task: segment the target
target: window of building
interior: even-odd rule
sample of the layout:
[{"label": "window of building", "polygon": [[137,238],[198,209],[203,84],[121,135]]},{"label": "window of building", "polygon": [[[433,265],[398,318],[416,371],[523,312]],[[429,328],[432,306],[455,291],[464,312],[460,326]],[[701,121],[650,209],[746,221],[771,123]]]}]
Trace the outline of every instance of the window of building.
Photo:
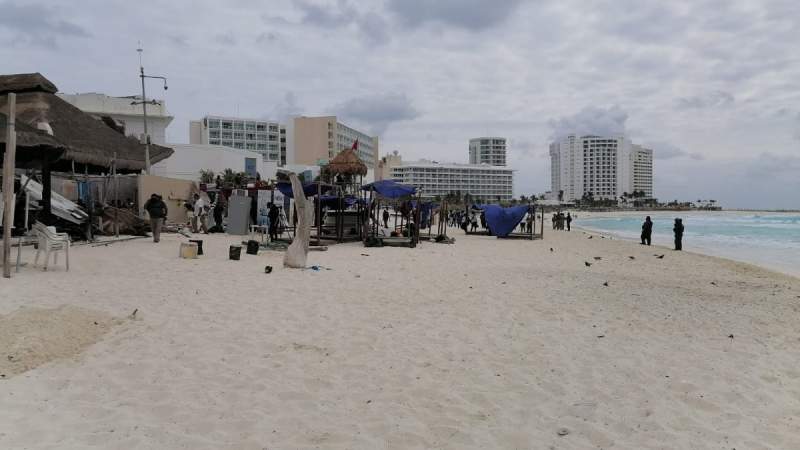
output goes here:
[{"label": "window of building", "polygon": [[257,145],[257,149],[260,150],[265,150],[267,149],[267,145],[266,143],[258,142]]},{"label": "window of building", "polygon": [[209,137],[213,139],[221,137],[220,136],[220,131],[218,130],[213,130],[209,132]]},{"label": "window of building", "polygon": [[264,123],[257,123],[256,126],[256,130],[259,131],[266,131],[266,124]]},{"label": "window of building", "polygon": [[248,122],[245,126],[247,131],[253,131],[256,129],[255,124],[256,123]]},{"label": "window of building", "polygon": [[234,122],[233,124],[233,128],[236,130],[243,130],[244,128],[244,123],[242,122]]},{"label": "window of building", "polygon": [[239,149],[243,149],[244,147],[244,143],[240,142],[235,142],[233,147]]},{"label": "window of building", "polygon": [[221,145],[229,147],[232,147],[233,145],[232,141],[223,141],[222,140]]},{"label": "window of building", "polygon": [[218,120],[210,119],[212,120],[208,120],[208,127],[212,129],[216,129],[220,128],[220,121]]},{"label": "window of building", "polygon": [[222,129],[232,129],[232,123],[229,121],[221,121]]},{"label": "window of building", "polygon": [[233,135],[234,139],[238,139],[240,140],[244,139],[244,133],[242,132],[234,132]]},{"label": "window of building", "polygon": [[246,139],[249,140],[255,140],[256,138],[256,134],[254,133],[246,133]]},{"label": "window of building", "polygon": [[220,145],[220,141],[218,140],[210,140],[209,143],[211,145]]},{"label": "window of building", "polygon": [[269,125],[269,132],[272,132],[277,133],[279,130],[277,125]]},{"label": "window of building", "polygon": [[224,131],[221,133],[221,137],[224,139],[231,139],[232,137],[232,133],[229,131]]}]

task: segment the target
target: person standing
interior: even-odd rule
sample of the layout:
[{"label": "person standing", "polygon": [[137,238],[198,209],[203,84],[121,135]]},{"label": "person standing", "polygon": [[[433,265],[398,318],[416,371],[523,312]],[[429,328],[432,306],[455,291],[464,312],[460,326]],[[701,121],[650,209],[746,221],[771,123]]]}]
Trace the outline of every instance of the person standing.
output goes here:
[{"label": "person standing", "polygon": [[675,251],[682,251],[682,239],[684,231],[684,227],[682,223],[682,219],[676,217],[673,230],[674,231],[675,247]]},{"label": "person standing", "polygon": [[268,227],[270,241],[274,241],[278,239],[278,234],[279,218],[280,212],[278,208],[274,203],[270,203],[269,206],[268,216],[269,222],[269,229]]},{"label": "person standing", "polygon": [[156,243],[160,242],[161,229],[168,212],[167,206],[163,201],[160,195],[153,193],[144,206],[145,211],[148,213],[150,220],[153,237],[153,241]]},{"label": "person standing", "polygon": [[641,245],[651,245],[652,228],[653,224],[650,217],[651,216],[647,216],[642,226],[641,241]]},{"label": "person standing", "polygon": [[388,212],[388,208],[385,208],[382,214],[383,224],[384,224],[384,228],[388,228],[388,221],[390,217],[389,210]]},{"label": "person standing", "polygon": [[568,212],[566,217],[566,221],[567,231],[571,231],[571,226],[572,218],[569,212]]},{"label": "person standing", "polygon": [[195,203],[194,204],[194,213],[195,227],[194,232],[197,233],[202,231],[204,234],[208,234],[207,225],[207,215],[208,211],[206,206],[206,202],[197,194],[194,194]]}]

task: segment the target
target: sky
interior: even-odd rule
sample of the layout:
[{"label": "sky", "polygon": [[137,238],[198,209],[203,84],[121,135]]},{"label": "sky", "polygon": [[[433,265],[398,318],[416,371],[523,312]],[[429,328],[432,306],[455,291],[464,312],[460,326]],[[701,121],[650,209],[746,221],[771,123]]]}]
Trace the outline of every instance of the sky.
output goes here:
[{"label": "sky", "polygon": [[0,0],[0,73],[42,72],[64,92],[100,92],[113,96],[139,93],[137,46],[142,42],[145,72],[169,78],[168,92],[154,80],[148,92],[164,100],[174,120],[167,132],[169,142],[188,142],[188,122],[208,114],[284,120],[293,115],[337,114],[344,123],[379,135],[382,154],[396,150],[407,160],[424,158],[445,162],[468,162],[468,139],[483,136],[501,136],[509,139],[508,162],[515,170],[515,195],[528,195],[550,190],[548,143],[564,133],[622,133],[654,150],[654,192],[661,201],[713,199],[730,208],[800,208],[800,2],[793,0],[676,0],[672,2],[637,0],[260,0],[101,0]]}]

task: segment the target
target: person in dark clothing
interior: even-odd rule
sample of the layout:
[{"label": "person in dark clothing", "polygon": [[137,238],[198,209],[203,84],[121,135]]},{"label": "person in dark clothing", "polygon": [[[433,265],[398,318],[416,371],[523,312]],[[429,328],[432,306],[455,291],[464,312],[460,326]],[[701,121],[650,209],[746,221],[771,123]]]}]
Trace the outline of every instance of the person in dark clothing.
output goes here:
[{"label": "person in dark clothing", "polygon": [[278,208],[274,203],[269,203],[268,207],[269,207],[268,215],[269,221],[269,229],[268,229],[270,240],[274,241],[278,239],[278,233],[279,219],[280,213]]},{"label": "person in dark clothing", "polygon": [[213,210],[213,215],[215,224],[214,227],[214,232],[224,232],[223,223],[224,206],[222,203],[221,198],[218,198]]},{"label": "person in dark clothing", "polygon": [[682,223],[682,219],[676,217],[673,230],[674,231],[675,247],[675,251],[682,251],[682,239],[684,231],[684,227]]},{"label": "person in dark clothing", "polygon": [[651,216],[647,216],[642,226],[641,241],[641,245],[651,245],[652,228],[653,224],[650,217]]},{"label": "person in dark clothing", "polygon": [[384,228],[388,228],[388,221],[390,217],[390,215],[388,209],[389,208],[385,208],[382,214],[383,224],[384,222]]},{"label": "person in dark clothing", "polygon": [[571,231],[571,226],[572,218],[569,212],[568,212],[566,216],[566,223],[567,231]]},{"label": "person in dark clothing", "polygon": [[164,221],[168,213],[167,205],[163,201],[161,196],[154,193],[146,203],[145,202],[144,208],[147,212],[149,216],[153,235],[153,239],[156,243],[160,242],[161,229]]}]

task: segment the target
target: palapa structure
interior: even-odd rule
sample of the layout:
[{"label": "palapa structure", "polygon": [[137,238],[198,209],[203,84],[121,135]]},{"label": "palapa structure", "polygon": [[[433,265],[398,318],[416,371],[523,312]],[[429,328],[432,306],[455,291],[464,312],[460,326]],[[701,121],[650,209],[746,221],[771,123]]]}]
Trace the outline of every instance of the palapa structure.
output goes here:
[{"label": "palapa structure", "polygon": [[[362,240],[362,202],[357,201],[361,194],[361,189],[363,178],[368,172],[368,167],[358,156],[354,147],[342,151],[333,158],[322,169],[321,177],[336,187],[336,198],[329,213],[335,217],[332,230],[335,234],[338,242],[342,242],[346,240]],[[318,214],[321,218],[322,207],[321,203],[322,199],[318,198],[317,203]],[[347,197],[354,201],[352,210],[348,210]],[[318,235],[323,233],[323,228],[321,222],[318,226]]]},{"label": "palapa structure", "polygon": [[[35,129],[49,126],[53,133],[53,137],[65,147],[64,152],[49,169],[57,171],[72,171],[73,161],[82,173],[85,169],[91,173],[109,172],[109,167],[116,153],[116,171],[123,173],[139,172],[145,168],[145,154],[144,145],[134,138],[125,136],[102,121],[96,119],[55,95],[57,89],[55,85],[39,73],[27,74],[0,75],[0,113],[7,113],[6,94],[12,92],[17,94],[16,116],[16,124],[19,129],[21,125],[29,125]],[[156,163],[170,156],[174,152],[166,147],[150,144],[151,164]]]},{"label": "palapa structure", "polygon": [[[117,173],[134,173],[145,169],[145,146],[134,138],[125,136],[102,121],[96,119],[55,95],[57,87],[40,73],[0,75],[0,114],[8,115],[7,93],[16,93],[16,115],[17,145],[20,150],[17,167],[41,167],[43,191],[42,205],[45,219],[50,216],[50,171],[96,173],[110,173],[112,164]],[[173,153],[172,149],[156,145],[150,145],[151,163],[156,163],[168,157]],[[1,133],[4,150],[6,121],[3,120]]]},{"label": "palapa structure", "polygon": [[332,176],[340,175],[361,176],[365,176],[368,171],[366,164],[359,158],[355,150],[351,148],[343,150],[337,155],[323,168],[323,172],[327,175]]}]

